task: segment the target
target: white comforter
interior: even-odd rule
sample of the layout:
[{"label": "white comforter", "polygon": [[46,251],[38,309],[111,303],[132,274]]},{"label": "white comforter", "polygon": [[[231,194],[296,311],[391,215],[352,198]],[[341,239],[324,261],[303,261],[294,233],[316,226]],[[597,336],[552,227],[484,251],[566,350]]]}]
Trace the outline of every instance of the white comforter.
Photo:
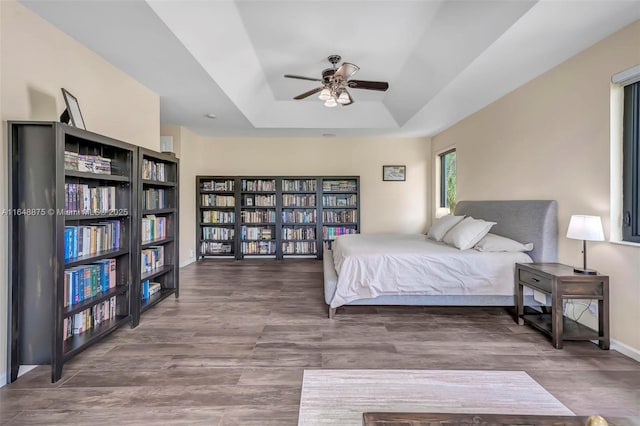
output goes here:
[{"label": "white comforter", "polygon": [[338,279],[336,291],[330,306],[335,308],[358,299],[376,297],[382,295],[513,295],[515,262],[528,263],[532,261],[526,253],[516,252],[480,252],[473,249],[463,250],[427,239],[425,235],[417,234],[357,234],[338,237],[333,244],[333,256]]}]

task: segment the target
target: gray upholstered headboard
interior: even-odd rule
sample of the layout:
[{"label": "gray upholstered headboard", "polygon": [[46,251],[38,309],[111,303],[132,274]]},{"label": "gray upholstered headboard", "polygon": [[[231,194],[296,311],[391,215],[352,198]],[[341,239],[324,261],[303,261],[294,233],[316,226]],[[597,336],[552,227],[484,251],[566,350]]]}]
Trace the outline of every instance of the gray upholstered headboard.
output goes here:
[{"label": "gray upholstered headboard", "polygon": [[558,233],[557,216],[557,202],[550,200],[509,200],[505,201],[461,201],[456,204],[455,215],[465,215],[498,223],[492,227],[491,232],[524,243],[534,243],[534,249],[528,253],[535,262],[557,262]]}]

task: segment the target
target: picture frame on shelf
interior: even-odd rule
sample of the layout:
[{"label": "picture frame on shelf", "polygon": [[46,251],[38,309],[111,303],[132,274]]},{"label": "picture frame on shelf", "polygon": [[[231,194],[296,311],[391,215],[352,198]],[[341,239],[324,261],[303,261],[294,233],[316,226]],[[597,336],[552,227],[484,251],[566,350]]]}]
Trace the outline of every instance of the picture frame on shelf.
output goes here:
[{"label": "picture frame on shelf", "polygon": [[64,88],[61,89],[66,106],[66,108],[60,118],[60,121],[81,129],[86,130],[85,124],[83,118],[79,105],[77,98]]},{"label": "picture frame on shelf", "polygon": [[383,165],[383,181],[406,181],[406,165]]}]

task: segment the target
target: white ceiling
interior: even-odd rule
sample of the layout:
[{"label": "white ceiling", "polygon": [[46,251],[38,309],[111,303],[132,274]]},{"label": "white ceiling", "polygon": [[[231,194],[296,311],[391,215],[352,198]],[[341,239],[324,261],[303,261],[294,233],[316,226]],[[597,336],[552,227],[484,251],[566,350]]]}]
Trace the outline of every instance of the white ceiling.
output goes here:
[{"label": "white ceiling", "polygon": [[[352,1],[340,0],[228,1],[89,1],[25,0],[20,2],[161,95],[161,123],[182,125],[206,136],[284,136],[315,137],[329,132],[338,136],[432,136],[640,17],[640,0],[580,0],[562,1],[508,0]],[[355,103],[347,107],[326,108],[316,95],[296,102],[292,97],[318,86],[317,82],[282,78],[285,73],[319,78],[323,69],[331,66],[325,57],[334,53],[360,67],[355,79],[388,81],[390,88],[384,93],[350,88]],[[218,116],[214,121],[204,116],[210,112]]]}]

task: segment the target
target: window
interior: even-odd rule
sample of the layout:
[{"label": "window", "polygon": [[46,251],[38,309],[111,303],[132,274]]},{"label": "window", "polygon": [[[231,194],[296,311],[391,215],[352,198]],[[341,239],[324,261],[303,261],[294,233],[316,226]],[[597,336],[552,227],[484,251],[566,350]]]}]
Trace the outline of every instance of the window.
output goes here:
[{"label": "window", "polygon": [[448,208],[452,211],[455,206],[456,196],[456,153],[455,148],[439,155],[440,161],[440,207],[444,208]]},{"label": "window", "polygon": [[640,175],[639,171],[640,165],[640,81],[624,87],[623,145],[623,229],[622,235],[624,241],[636,242],[640,243]]}]

